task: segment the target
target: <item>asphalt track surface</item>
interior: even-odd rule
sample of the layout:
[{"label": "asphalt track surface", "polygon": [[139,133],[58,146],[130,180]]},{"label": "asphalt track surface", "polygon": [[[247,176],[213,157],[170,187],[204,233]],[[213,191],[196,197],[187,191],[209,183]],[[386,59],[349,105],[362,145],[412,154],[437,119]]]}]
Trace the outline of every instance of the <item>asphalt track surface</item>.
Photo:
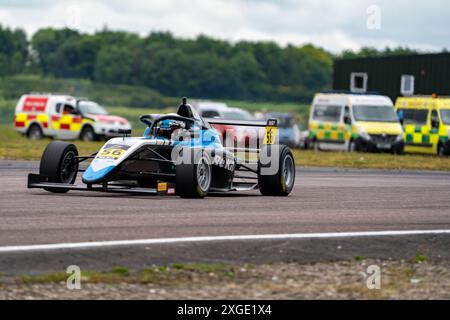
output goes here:
[{"label": "asphalt track surface", "polygon": [[[402,171],[322,169],[297,169],[296,185],[291,195],[285,198],[263,197],[257,192],[233,193],[210,196],[202,200],[189,200],[173,197],[91,193],[72,191],[64,195],[53,194],[38,189],[26,190],[27,173],[37,173],[38,162],[18,162],[0,161],[0,247],[81,242],[145,239],[160,239],[186,237],[345,232],[413,230],[450,230],[450,173]],[[375,245],[367,246],[367,240],[356,242],[345,239],[339,240],[341,244],[345,243],[350,251],[341,250],[342,246],[325,239],[320,241],[304,240],[265,240],[249,242],[246,247],[230,243],[160,245],[149,248],[104,248],[89,256],[88,249],[71,251],[71,255],[90,262],[93,266],[105,267],[103,256],[115,257],[114,263],[134,262],[136,266],[145,262],[166,263],[175,260],[241,260],[245,257],[252,261],[276,260],[274,252],[286,259],[296,260],[302,258],[307,260],[339,258],[334,251],[342,251],[340,255],[349,257],[357,252],[369,253],[384,252],[391,257],[411,255],[419,248],[434,250],[437,257],[447,257],[450,242],[448,234],[394,238],[379,238]],[[18,271],[56,269],[48,266],[49,260],[61,266],[67,263],[64,252],[46,253],[34,253],[0,254],[0,271]],[[305,251],[305,242],[309,250]]]}]

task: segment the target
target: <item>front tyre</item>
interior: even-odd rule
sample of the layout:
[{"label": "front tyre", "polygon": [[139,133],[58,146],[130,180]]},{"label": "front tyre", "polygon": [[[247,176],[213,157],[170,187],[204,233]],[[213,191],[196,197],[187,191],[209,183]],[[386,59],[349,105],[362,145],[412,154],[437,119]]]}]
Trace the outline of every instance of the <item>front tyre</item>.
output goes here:
[{"label": "front tyre", "polygon": [[176,191],[179,196],[183,198],[204,198],[207,194],[211,185],[212,173],[211,163],[208,156],[200,152],[193,162],[190,164],[180,164],[176,166]]},{"label": "front tyre", "polygon": [[358,149],[356,145],[356,143],[353,139],[349,141],[348,146],[348,152],[354,152],[358,151]]},{"label": "front tyre", "polygon": [[319,143],[317,139],[314,139],[311,145],[312,145],[312,149],[315,153],[316,152],[320,151],[320,148]]},{"label": "front tyre", "polygon": [[404,155],[404,146],[402,145],[398,145],[400,146],[397,146],[392,149],[392,153],[396,155]]},{"label": "front tyre", "polygon": [[[66,142],[58,141],[50,143],[45,149],[40,162],[40,176],[44,177],[49,182],[55,183],[72,184],[75,182],[78,171],[78,162],[76,158],[78,155],[78,151],[75,145]],[[44,188],[47,191],[55,193],[64,193],[68,192],[68,189]]]},{"label": "front tyre", "polygon": [[[267,196],[288,196],[291,192],[295,183],[295,162],[291,149],[284,145],[278,146],[270,146],[271,150],[267,151],[267,147],[260,151],[268,156],[268,161],[264,161],[266,164],[259,163],[258,168],[258,183],[261,194]],[[277,153],[275,148],[279,148]],[[275,173],[271,172],[276,169]],[[267,169],[267,173],[263,172]],[[279,159],[276,159],[277,155]]]},{"label": "front tyre", "polygon": [[445,144],[441,142],[438,145],[438,156],[442,156],[441,157],[449,155],[449,150],[446,150],[445,145]]}]

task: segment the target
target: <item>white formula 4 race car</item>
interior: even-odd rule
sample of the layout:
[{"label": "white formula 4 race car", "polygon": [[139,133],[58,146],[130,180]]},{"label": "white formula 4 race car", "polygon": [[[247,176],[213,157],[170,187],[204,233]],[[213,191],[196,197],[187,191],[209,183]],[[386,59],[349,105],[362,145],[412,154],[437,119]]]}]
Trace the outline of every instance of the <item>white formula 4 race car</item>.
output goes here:
[{"label": "white formula 4 race car", "polygon": [[[41,188],[54,193],[64,193],[72,190],[177,195],[184,198],[203,198],[209,193],[258,190],[265,196],[286,196],[290,194],[295,184],[295,164],[292,151],[286,146],[277,144],[277,122],[274,118],[266,121],[230,121],[219,119],[202,119],[184,98],[176,113],[159,116],[145,115],[139,118],[147,127],[142,137],[129,137],[131,130],[121,130],[122,136],[110,140],[94,155],[80,156],[74,144],[59,141],[51,142],[46,148],[41,158],[39,174],[28,174],[28,188]],[[221,134],[215,129],[213,125],[243,126],[264,132],[263,136],[258,135],[253,147],[225,147]],[[78,172],[82,172],[82,184],[75,185]],[[79,164],[91,161],[87,167]]]}]

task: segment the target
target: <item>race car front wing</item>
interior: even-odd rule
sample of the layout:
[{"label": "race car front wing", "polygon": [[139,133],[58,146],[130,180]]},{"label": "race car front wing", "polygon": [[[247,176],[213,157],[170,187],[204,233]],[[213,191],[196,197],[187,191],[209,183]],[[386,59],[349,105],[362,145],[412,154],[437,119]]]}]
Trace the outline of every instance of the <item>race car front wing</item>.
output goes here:
[{"label": "race car front wing", "polygon": [[[27,187],[30,189],[36,188],[45,189],[85,191],[106,192],[115,193],[147,194],[160,194],[163,188],[159,189],[155,188],[141,188],[130,185],[125,184],[105,183],[101,185],[79,185],[71,184],[55,183],[47,182],[45,178],[37,174],[28,174],[28,180]],[[164,193],[170,193],[170,188],[165,188]]]},{"label": "race car front wing", "polygon": [[[136,185],[116,182],[104,183],[101,185],[80,185],[72,184],[54,183],[46,181],[46,178],[36,174],[29,174],[28,177],[27,187],[30,189],[45,189],[83,191],[115,193],[123,193],[147,195],[176,195],[175,185],[168,182],[158,181],[157,188],[142,188]],[[250,182],[241,181],[237,182],[234,182],[231,188],[227,189],[217,188],[211,188],[209,193],[220,193],[234,191],[250,191],[258,188],[258,184],[255,182]],[[247,177],[236,177],[239,179],[250,179]]]}]

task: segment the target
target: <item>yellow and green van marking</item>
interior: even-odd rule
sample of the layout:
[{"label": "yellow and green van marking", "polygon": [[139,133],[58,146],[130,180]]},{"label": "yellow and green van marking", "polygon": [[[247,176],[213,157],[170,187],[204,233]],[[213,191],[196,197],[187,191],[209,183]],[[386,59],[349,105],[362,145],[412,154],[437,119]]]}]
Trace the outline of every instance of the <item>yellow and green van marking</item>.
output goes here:
[{"label": "yellow and green van marking", "polygon": [[347,141],[351,138],[355,139],[359,137],[359,134],[355,127],[338,123],[331,123],[311,122],[309,126],[309,134],[310,138],[316,138],[317,140],[338,141],[343,142]]}]

